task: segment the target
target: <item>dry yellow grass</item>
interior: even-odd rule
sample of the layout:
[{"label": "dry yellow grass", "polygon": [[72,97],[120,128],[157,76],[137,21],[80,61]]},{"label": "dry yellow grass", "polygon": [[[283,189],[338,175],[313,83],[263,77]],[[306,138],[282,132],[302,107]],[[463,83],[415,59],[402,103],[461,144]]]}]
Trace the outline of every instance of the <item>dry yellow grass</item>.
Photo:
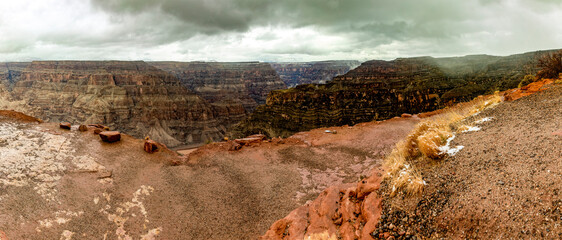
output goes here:
[{"label": "dry yellow grass", "polygon": [[422,193],[425,185],[421,175],[416,169],[416,164],[426,164],[428,160],[438,160],[445,156],[439,148],[444,146],[449,138],[453,136],[452,129],[456,127],[457,129],[468,129],[468,126],[459,126],[462,120],[498,103],[502,101],[498,93],[485,97],[479,97],[470,102],[459,104],[438,115],[433,116],[419,123],[413,131],[402,141],[398,143],[391,153],[385,160],[386,177],[390,178],[390,183],[392,187],[391,196],[403,191],[406,195],[414,195]]},{"label": "dry yellow grass", "polygon": [[419,151],[425,156],[431,159],[440,159],[443,155],[439,147],[444,145],[448,138],[452,136],[451,130],[437,129],[432,129],[427,131],[422,135],[417,138],[417,143]]}]

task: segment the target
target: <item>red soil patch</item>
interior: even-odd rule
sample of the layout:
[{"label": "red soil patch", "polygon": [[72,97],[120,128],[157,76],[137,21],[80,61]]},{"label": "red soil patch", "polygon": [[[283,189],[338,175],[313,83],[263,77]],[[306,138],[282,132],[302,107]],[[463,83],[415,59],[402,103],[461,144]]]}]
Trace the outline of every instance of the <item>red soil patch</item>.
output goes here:
[{"label": "red soil patch", "polygon": [[504,94],[505,101],[513,101],[529,95],[533,94],[537,92],[543,91],[549,88],[552,83],[554,83],[554,80],[550,79],[545,79],[540,81],[534,82],[520,88],[505,91]]},{"label": "red soil patch", "polygon": [[29,116],[20,112],[12,111],[14,110],[0,110],[0,119],[5,118],[9,118],[13,120],[16,120],[24,122],[35,122],[40,123],[43,121],[39,119],[34,117]]}]

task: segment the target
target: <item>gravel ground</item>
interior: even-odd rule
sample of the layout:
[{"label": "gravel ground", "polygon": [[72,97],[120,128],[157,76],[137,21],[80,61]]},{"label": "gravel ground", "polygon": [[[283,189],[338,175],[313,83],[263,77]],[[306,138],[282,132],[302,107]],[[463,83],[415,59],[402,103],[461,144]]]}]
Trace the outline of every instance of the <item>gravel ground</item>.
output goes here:
[{"label": "gravel ground", "polygon": [[[468,119],[466,123],[479,126],[482,130],[458,134],[452,144],[465,146],[459,153],[436,164],[429,164],[421,173],[428,184],[422,196],[406,198],[401,197],[389,198],[387,194],[383,203],[383,214],[377,230],[372,234],[378,239],[430,239],[562,239],[562,227],[562,137],[554,133],[562,130],[562,86],[558,85],[545,91],[510,102],[505,102]],[[474,122],[487,117],[492,119],[478,124]],[[382,185],[381,195],[389,187]]]}]

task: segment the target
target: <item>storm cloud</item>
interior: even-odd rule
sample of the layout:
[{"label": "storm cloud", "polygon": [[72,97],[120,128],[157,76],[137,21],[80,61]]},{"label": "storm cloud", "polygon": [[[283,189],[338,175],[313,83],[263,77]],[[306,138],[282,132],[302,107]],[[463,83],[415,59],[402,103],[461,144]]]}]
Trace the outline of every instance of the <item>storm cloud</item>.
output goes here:
[{"label": "storm cloud", "polygon": [[447,56],[484,53],[502,55],[542,49],[562,48],[562,0],[468,0],[464,1],[434,0],[421,1],[417,0],[386,1],[380,0],[176,0],[92,0],[88,1],[54,0],[33,1],[29,0],[0,1],[0,61],[16,61],[38,59],[74,59],[171,60],[186,61],[197,60],[242,61],[252,60],[269,61],[298,61],[336,59],[387,59],[420,55]]}]

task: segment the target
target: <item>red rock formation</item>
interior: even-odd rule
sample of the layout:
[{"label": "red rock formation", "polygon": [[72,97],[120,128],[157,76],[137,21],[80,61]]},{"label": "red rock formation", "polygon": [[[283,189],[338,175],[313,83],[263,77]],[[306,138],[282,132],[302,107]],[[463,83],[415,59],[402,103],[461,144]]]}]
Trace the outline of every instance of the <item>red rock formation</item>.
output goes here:
[{"label": "red rock formation", "polygon": [[144,144],[144,148],[145,152],[149,153],[153,153],[157,151],[158,149],[157,143],[154,141],[149,139],[147,140],[146,140]]},{"label": "red rock formation", "polygon": [[374,231],[381,213],[381,199],[376,192],[379,189],[381,177],[376,174],[356,184],[345,184],[328,188],[314,201],[293,211],[286,217],[274,223],[261,239],[270,239],[274,240],[289,239],[320,239],[321,236],[324,239],[373,239],[370,234]]},{"label": "red rock formation", "polygon": [[88,126],[84,125],[80,125],[79,127],[79,131],[84,132],[88,131]]},{"label": "red rock formation", "polygon": [[63,122],[59,124],[59,125],[61,129],[65,129],[70,130],[71,128],[71,123],[67,122]]},{"label": "red rock formation", "polygon": [[116,131],[104,131],[99,133],[100,138],[105,142],[109,142],[110,143],[120,141],[121,137],[121,136],[120,132]]}]

